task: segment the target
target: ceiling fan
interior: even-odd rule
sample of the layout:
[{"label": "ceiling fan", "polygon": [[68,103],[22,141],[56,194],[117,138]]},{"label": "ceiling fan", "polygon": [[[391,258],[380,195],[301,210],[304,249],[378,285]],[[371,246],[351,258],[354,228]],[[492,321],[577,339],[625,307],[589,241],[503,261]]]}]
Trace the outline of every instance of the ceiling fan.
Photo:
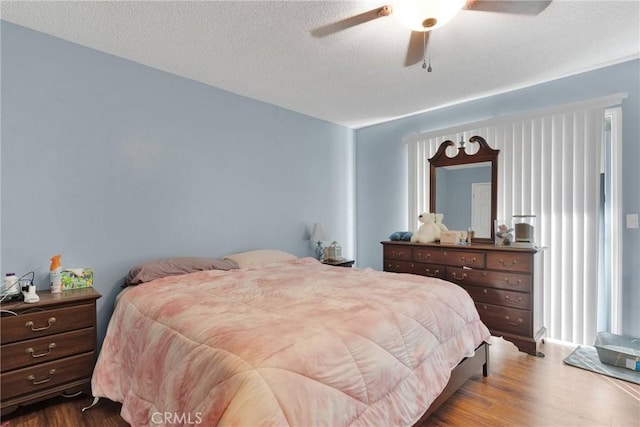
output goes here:
[{"label": "ceiling fan", "polygon": [[399,0],[392,5],[385,5],[329,24],[318,28],[311,32],[314,37],[324,37],[335,33],[379,18],[394,15],[401,23],[412,31],[410,38],[405,61],[405,66],[412,66],[422,61],[422,68],[431,71],[431,66],[427,64],[425,56],[429,40],[430,31],[441,27],[450,21],[461,10],[501,13],[528,15],[536,15],[543,11],[551,2],[550,0],[533,1],[529,0]]}]

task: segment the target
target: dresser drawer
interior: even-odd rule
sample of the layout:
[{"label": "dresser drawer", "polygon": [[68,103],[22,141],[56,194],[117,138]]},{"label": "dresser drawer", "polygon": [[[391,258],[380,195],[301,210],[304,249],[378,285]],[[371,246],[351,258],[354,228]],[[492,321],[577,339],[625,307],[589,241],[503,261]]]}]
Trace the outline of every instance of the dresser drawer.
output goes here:
[{"label": "dresser drawer", "polygon": [[533,267],[532,262],[532,257],[530,254],[522,253],[510,253],[496,252],[496,253],[487,253],[487,268],[497,270],[516,271],[528,273],[532,271]]},{"label": "dresser drawer", "polygon": [[45,336],[82,328],[93,327],[95,320],[95,304],[86,304],[77,306],[60,308],[1,318],[0,325],[2,332],[0,340],[2,344]]},{"label": "dresser drawer", "polygon": [[490,304],[476,303],[476,307],[482,321],[489,329],[494,330],[512,333],[525,336],[531,336],[532,332],[531,311],[504,307]]},{"label": "dresser drawer", "polygon": [[467,291],[475,302],[479,302],[528,310],[532,309],[531,300],[531,294],[526,293],[514,292],[495,288],[487,287],[460,285],[462,287]]},{"label": "dresser drawer", "polygon": [[52,387],[76,380],[91,377],[94,365],[94,352],[84,354],[61,359],[1,374],[0,377],[0,386],[2,390],[2,397],[3,401],[20,395],[37,392]]},{"label": "dresser drawer", "polygon": [[413,255],[414,261],[431,263],[450,266],[464,266],[481,269],[485,267],[485,254],[481,252],[447,250],[428,248],[414,248]]},{"label": "dresser drawer", "polygon": [[0,367],[2,372],[24,367],[90,351],[94,350],[95,334],[95,328],[86,328],[81,330],[52,335],[44,337],[8,344],[2,345],[0,356],[2,361]]},{"label": "dresser drawer", "polygon": [[388,259],[402,260],[411,261],[412,259],[412,249],[409,247],[396,246],[392,245],[388,245],[383,248],[383,258]]},{"label": "dresser drawer", "polygon": [[398,273],[413,273],[414,267],[414,263],[409,261],[403,261],[392,259],[384,259],[384,265],[383,267],[384,271]]},{"label": "dresser drawer", "polygon": [[499,288],[511,291],[524,292],[530,293],[532,290],[532,279],[531,275],[515,273],[483,270],[474,270],[451,267],[447,267],[446,280],[461,284],[471,284]]},{"label": "dresser drawer", "polygon": [[430,277],[434,277],[444,279],[445,277],[445,266],[422,263],[418,263],[407,261],[402,261],[390,259],[384,259],[384,271],[390,272],[415,274]]},{"label": "dresser drawer", "polygon": [[412,272],[414,274],[430,277],[439,278],[444,280],[446,272],[446,267],[443,265],[432,264],[422,263],[413,263],[414,265]]}]

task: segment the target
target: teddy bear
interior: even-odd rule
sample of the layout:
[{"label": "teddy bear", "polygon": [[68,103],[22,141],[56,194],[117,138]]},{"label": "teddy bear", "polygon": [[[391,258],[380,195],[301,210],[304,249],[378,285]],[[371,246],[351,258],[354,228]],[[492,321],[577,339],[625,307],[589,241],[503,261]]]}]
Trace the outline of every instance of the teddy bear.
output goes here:
[{"label": "teddy bear", "polygon": [[435,222],[439,227],[441,230],[442,231],[449,231],[448,227],[442,222],[444,214],[440,213],[436,213],[435,216]]},{"label": "teddy bear", "polygon": [[436,223],[435,220],[435,213],[428,213],[424,212],[418,216],[419,221],[422,223],[418,230],[413,234],[410,241],[416,243],[430,243],[440,239],[441,229]]}]

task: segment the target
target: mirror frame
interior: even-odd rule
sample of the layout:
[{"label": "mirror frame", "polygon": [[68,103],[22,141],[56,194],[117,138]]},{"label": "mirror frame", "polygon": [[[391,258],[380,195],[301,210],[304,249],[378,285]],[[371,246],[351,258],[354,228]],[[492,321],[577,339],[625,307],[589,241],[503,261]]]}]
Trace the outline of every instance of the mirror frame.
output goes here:
[{"label": "mirror frame", "polygon": [[440,167],[487,162],[491,162],[491,222],[490,226],[491,234],[489,238],[473,238],[471,242],[480,243],[488,243],[493,242],[494,236],[494,223],[497,218],[497,188],[498,158],[499,150],[490,148],[485,139],[479,136],[473,136],[469,139],[469,143],[479,143],[479,150],[473,155],[467,155],[463,142],[459,145],[457,155],[449,158],[446,154],[446,149],[457,144],[450,140],[442,142],[434,156],[429,159],[430,167],[430,212],[437,212],[436,201],[436,169]]}]

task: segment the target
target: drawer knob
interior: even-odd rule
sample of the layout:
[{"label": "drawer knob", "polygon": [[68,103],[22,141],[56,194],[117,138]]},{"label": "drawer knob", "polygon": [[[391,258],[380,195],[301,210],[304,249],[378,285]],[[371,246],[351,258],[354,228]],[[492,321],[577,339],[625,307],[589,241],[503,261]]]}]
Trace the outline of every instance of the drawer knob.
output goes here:
[{"label": "drawer knob", "polygon": [[518,297],[517,299],[513,300],[511,299],[509,295],[505,295],[505,299],[509,302],[515,304],[522,302],[522,297]]},{"label": "drawer knob", "polygon": [[55,369],[51,369],[48,374],[47,378],[40,380],[36,380],[34,375],[30,375],[27,377],[27,381],[31,382],[32,385],[37,385],[45,383],[50,381],[53,377],[56,371]]},{"label": "drawer knob", "polygon": [[429,268],[426,268],[426,272],[427,276],[432,277],[437,277],[439,274],[439,269],[437,269],[433,272],[431,272]]},{"label": "drawer knob", "polygon": [[[474,264],[476,261],[476,257],[474,257],[470,260],[469,264]],[[463,264],[467,263],[466,257],[463,256],[461,259],[461,260]]]},{"label": "drawer knob", "polygon": [[29,321],[25,323],[25,327],[30,329],[35,332],[49,329],[56,321],[56,317],[52,317],[48,319],[48,325],[42,327],[34,328],[34,323],[33,321]]},{"label": "drawer knob", "polygon": [[398,271],[400,267],[397,263],[395,266],[391,264],[388,264],[387,269],[388,267],[388,271]]},{"label": "drawer knob", "polygon": [[505,316],[506,322],[508,324],[514,326],[520,326],[523,322],[522,318],[519,318],[516,322],[512,321],[511,321],[509,316]]},{"label": "drawer knob", "polygon": [[504,279],[507,285],[514,286],[520,286],[522,282],[520,279],[518,279],[513,282],[508,278],[506,278]]},{"label": "drawer knob", "polygon": [[466,273],[463,273],[459,278],[456,273],[457,272],[453,272],[452,275],[454,279],[459,280],[465,280],[467,277]]},{"label": "drawer knob", "polygon": [[499,263],[506,267],[512,267],[516,265],[517,264],[517,260],[516,259],[512,259],[510,265],[501,258],[499,261]]},{"label": "drawer knob", "polygon": [[28,354],[33,358],[37,358],[45,356],[51,353],[54,348],[56,348],[56,344],[54,343],[50,343],[46,352],[35,354],[35,350],[32,348],[28,348],[26,351],[27,355]]},{"label": "drawer knob", "polygon": [[392,252],[392,256],[397,257],[402,257],[404,253],[403,251],[397,251],[399,252],[393,251]]},{"label": "drawer knob", "polygon": [[430,257],[430,253],[422,254],[424,253],[419,252],[418,254],[418,258],[423,258],[423,254],[424,256],[424,258],[429,259]]}]

